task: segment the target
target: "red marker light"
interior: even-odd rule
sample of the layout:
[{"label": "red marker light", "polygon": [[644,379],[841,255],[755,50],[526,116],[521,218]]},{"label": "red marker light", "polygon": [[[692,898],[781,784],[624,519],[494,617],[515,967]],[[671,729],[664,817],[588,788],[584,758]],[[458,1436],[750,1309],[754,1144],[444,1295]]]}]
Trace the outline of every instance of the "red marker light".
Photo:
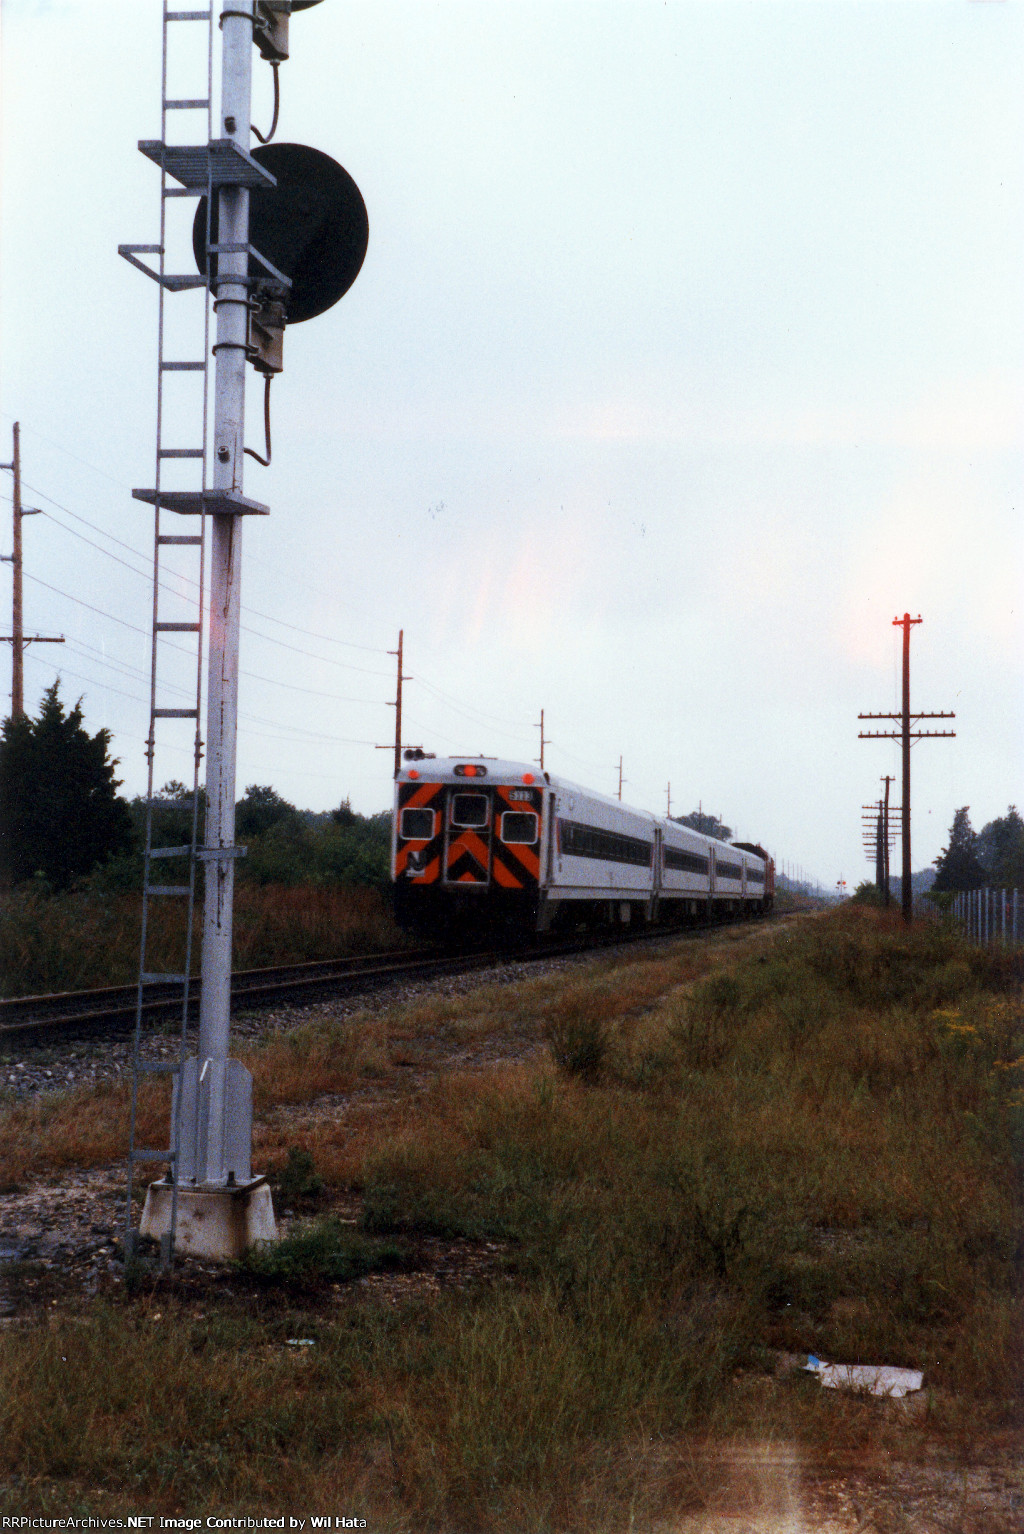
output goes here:
[{"label": "red marker light", "polygon": [[526,784],[531,784],[535,781],[533,773],[524,773],[522,781]]},{"label": "red marker light", "polygon": [[411,779],[418,779],[420,775],[418,771],[414,769],[410,769],[407,776]]},{"label": "red marker light", "polygon": [[475,777],[477,774],[477,768],[473,765],[466,765],[464,769],[464,775],[468,777]]}]

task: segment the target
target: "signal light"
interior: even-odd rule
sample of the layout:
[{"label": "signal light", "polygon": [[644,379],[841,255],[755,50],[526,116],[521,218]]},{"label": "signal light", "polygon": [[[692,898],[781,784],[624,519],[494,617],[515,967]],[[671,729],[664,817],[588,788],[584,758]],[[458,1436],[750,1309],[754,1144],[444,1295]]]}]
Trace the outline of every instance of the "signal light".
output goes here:
[{"label": "signal light", "polygon": [[286,323],[286,313],[284,303],[259,292],[249,313],[248,356],[256,369],[268,377],[283,370],[283,336]]},{"label": "signal light", "polygon": [[474,764],[459,764],[454,767],[454,774],[461,776],[468,777],[487,776],[487,770],[485,766]]},{"label": "signal light", "polygon": [[[282,303],[288,325],[304,322],[326,311],[348,291],[360,271],[368,245],[368,216],[360,191],[345,169],[321,151],[298,144],[273,143],[253,149],[252,157],[276,177],[276,188],[253,189],[250,195],[250,245],[291,283],[286,291],[250,255],[249,274],[259,304],[265,297]],[[211,267],[214,287],[217,281],[217,256],[207,253],[207,214],[205,197],[199,202],[193,225],[193,250],[198,270],[205,275]],[[210,244],[218,244],[218,209],[216,200],[211,219]]]}]

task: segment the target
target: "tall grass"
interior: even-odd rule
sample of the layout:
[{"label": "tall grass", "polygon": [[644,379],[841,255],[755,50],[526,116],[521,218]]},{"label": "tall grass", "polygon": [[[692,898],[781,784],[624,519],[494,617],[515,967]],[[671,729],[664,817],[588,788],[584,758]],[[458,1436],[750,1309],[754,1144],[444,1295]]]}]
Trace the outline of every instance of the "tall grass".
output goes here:
[{"label": "tall grass", "polygon": [[[140,927],[140,898],[136,895],[95,892],[46,895],[20,890],[0,895],[0,995],[13,996],[130,983],[137,977]],[[235,893],[233,963],[237,969],[313,960],[396,946],[403,941],[379,892],[355,887],[239,885]],[[154,902],[150,908],[147,967],[153,971],[181,969],[185,928],[182,901]],[[192,951],[198,964],[201,915],[196,911]]]},{"label": "tall grass", "polygon": [[[325,1274],[415,1252],[424,1241],[484,1242],[502,1255],[496,1280],[473,1291],[387,1304],[351,1298],[336,1276],[296,1301],[292,1270],[275,1301],[272,1272],[261,1273],[259,1297],[207,1298],[200,1318],[166,1290],[94,1314],[0,1335],[0,1366],[11,1385],[0,1401],[0,1473],[21,1476],[16,1511],[67,1506],[71,1488],[89,1511],[112,1510],[141,1495],[155,1512],[340,1510],[378,1529],[557,1531],[678,1528],[686,1509],[717,1504],[725,1446],[739,1439],[797,1444],[810,1466],[887,1456],[951,1456],[1018,1423],[1022,1401],[1021,1172],[1024,1161],[1024,1023],[1017,977],[1002,956],[969,950],[941,928],[903,931],[878,914],[845,912],[790,924],[780,935],[682,946],[667,957],[596,962],[586,972],[420,1002],[344,1032],[308,1029],[252,1055],[260,1102],[295,1101],[377,1076],[382,1090],[330,1117],[318,1111],[302,1139],[328,1189],[361,1192],[366,1245],[325,1232],[307,1239]],[[928,1392],[916,1415],[825,1391],[811,1377],[774,1378],[779,1352],[922,1368]],[[389,1063],[396,1042],[481,1039],[550,1040],[548,1057],[436,1075],[430,1087],[402,1092]],[[565,1045],[590,1027],[600,1041],[597,1065]],[[281,1150],[280,1123],[261,1125],[261,1154]],[[300,1356],[287,1337],[315,1340]]]}]

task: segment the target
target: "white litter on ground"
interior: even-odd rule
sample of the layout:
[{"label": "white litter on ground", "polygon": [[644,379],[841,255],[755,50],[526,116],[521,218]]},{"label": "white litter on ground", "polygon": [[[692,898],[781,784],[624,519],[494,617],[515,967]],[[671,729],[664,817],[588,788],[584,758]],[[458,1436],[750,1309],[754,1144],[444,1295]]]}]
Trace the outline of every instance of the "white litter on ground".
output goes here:
[{"label": "white litter on ground", "polygon": [[892,1366],[844,1365],[824,1362],[811,1355],[804,1369],[817,1374],[822,1385],[827,1388],[861,1391],[883,1397],[900,1398],[923,1387],[923,1373]]}]

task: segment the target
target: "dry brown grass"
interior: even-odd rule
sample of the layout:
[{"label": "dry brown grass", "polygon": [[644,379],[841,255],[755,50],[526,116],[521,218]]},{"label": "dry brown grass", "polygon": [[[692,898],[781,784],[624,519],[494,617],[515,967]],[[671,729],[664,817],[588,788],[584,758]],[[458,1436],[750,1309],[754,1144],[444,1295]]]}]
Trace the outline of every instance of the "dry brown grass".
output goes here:
[{"label": "dry brown grass", "polygon": [[[91,1512],[121,1506],[128,1485],[156,1512],[308,1512],[314,1505],[367,1517],[372,1529],[443,1531],[695,1530],[735,1513],[754,1527],[816,1527],[809,1477],[874,1476],[897,1461],[922,1467],[1004,1453],[1023,1402],[1020,1167],[1024,1161],[1024,1024],[1017,981],[1000,958],[972,953],[939,929],[904,934],[872,915],[798,920],[769,940],[749,933],[657,957],[595,962],[586,971],[438,998],[340,1026],[311,1026],[251,1054],[260,1107],[258,1155],[274,1162],[298,1139],[330,1187],[362,1194],[367,1231],[396,1240],[488,1240],[505,1254],[506,1278],[480,1290],[385,1305],[327,1296],[310,1310],[243,1299],[198,1317],[168,1294],[0,1339],[0,1365],[13,1385],[0,1407],[0,1464],[33,1482],[17,1511],[74,1493]],[[114,1093],[0,1116],[0,1151],[24,1139],[37,1164],[65,1165],[74,1117],[84,1155],[102,1157]],[[911,1409],[825,1391],[808,1375],[775,1376],[780,1352],[923,1368],[927,1392]],[[442,1063],[514,1038],[530,1047],[550,1036],[552,1056],[445,1071]],[[598,1069],[556,1062],[567,1027],[598,1030]],[[393,1060],[413,1046],[425,1062],[408,1088]],[[985,1529],[965,1512],[943,1508],[948,1527]],[[288,1336],[314,1336],[315,1349],[288,1350]],[[134,1368],[111,1375],[129,1345]]]},{"label": "dry brown grass", "polygon": [[[126,1083],[116,1083],[51,1095],[0,1107],[0,1187],[20,1186],[32,1177],[68,1168],[104,1165],[125,1155],[129,1136],[130,1094]],[[166,1143],[170,1110],[170,1088],[157,1082],[144,1082],[139,1093],[137,1122],[139,1143],[150,1145]]]},{"label": "dry brown grass", "polygon": [[[17,996],[129,983],[137,979],[140,932],[140,899],[138,895],[91,893],[45,896],[19,891],[0,895],[0,995]],[[379,893],[366,888],[238,885],[234,908],[234,967],[241,969],[329,958],[402,946],[404,941]],[[156,902],[149,914],[147,969],[179,972],[183,961],[185,924],[181,902]],[[193,957],[198,965],[201,918],[197,910],[193,934]]]}]

